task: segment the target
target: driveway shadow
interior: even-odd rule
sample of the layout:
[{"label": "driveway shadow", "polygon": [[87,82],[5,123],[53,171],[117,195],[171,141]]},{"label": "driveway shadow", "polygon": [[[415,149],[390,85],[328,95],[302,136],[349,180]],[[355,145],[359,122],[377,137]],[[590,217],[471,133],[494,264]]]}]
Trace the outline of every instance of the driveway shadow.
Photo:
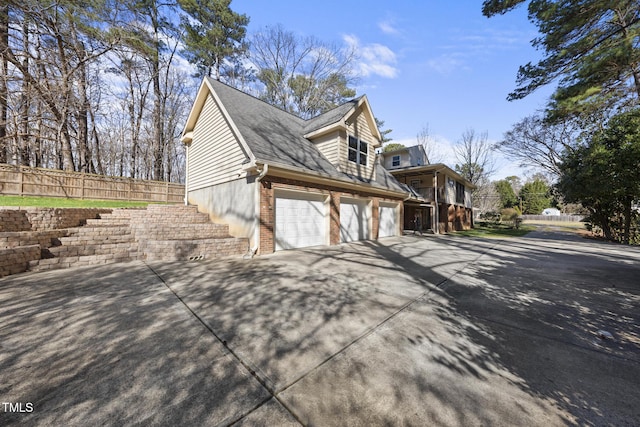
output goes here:
[{"label": "driveway shadow", "polygon": [[[115,424],[262,424],[295,423],[294,418],[311,425],[637,425],[640,420],[640,340],[638,326],[640,250],[531,233],[529,237],[501,241],[443,236],[407,237],[278,253],[249,260],[223,260],[183,263],[163,263],[135,264],[10,277],[0,280],[0,396],[7,401],[35,402],[33,414],[0,414],[0,422],[66,425]],[[599,331],[608,331],[613,339],[603,339]],[[243,362],[243,366],[230,356],[228,348]],[[267,390],[251,376],[254,371]]]},{"label": "driveway shadow", "polygon": [[268,398],[268,393],[226,353],[224,349],[180,303],[144,264],[130,264],[11,276],[0,280],[0,396],[4,402],[32,403],[33,412],[17,413],[0,411],[0,424],[77,426],[110,424],[119,425],[143,424],[164,425],[192,424],[197,425],[225,423],[238,418]]},{"label": "driveway shadow", "polygon": [[[581,425],[637,425],[640,421],[640,343],[640,281],[640,250],[566,235],[556,236],[553,232],[533,233],[521,239],[505,239],[479,261],[469,266],[442,289],[451,297],[456,312],[485,333],[474,334],[474,341],[496,356],[497,363],[521,379],[520,388],[535,396],[552,401]],[[465,247],[468,243],[463,239],[452,239],[451,245]]]}]

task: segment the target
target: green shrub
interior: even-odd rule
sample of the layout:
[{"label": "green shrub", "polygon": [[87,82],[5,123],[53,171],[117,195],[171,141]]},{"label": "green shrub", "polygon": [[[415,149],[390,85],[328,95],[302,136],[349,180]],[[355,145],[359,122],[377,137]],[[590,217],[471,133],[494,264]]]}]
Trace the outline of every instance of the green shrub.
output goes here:
[{"label": "green shrub", "polygon": [[501,210],[500,214],[502,221],[511,225],[512,228],[518,229],[522,221],[520,217],[521,213],[517,208],[505,208]]}]

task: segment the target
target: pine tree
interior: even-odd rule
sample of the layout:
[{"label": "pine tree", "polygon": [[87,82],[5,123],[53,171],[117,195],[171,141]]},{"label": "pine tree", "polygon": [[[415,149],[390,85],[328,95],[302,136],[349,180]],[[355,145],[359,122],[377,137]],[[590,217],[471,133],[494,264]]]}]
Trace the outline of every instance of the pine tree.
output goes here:
[{"label": "pine tree", "polygon": [[213,76],[217,81],[221,79],[223,68],[227,59],[231,64],[235,58],[247,51],[247,45],[244,40],[249,19],[246,15],[234,12],[230,7],[231,0],[179,0],[179,5],[187,15],[182,18],[182,25],[184,32],[185,55],[191,63],[196,65],[200,76]]},{"label": "pine tree", "polygon": [[[624,109],[637,104],[640,99],[640,47],[637,42],[640,32],[640,3],[636,0],[592,0],[586,1],[530,0],[528,4],[529,18],[539,29],[540,35],[532,43],[535,47],[545,52],[545,57],[536,64],[529,63],[520,67],[517,78],[518,88],[508,96],[511,100],[525,97],[540,87],[558,81],[558,86],[550,104],[551,118],[559,118],[569,115],[589,115],[595,112],[610,111],[620,108]],[[488,17],[506,13],[527,0],[484,0],[483,13]]]}]

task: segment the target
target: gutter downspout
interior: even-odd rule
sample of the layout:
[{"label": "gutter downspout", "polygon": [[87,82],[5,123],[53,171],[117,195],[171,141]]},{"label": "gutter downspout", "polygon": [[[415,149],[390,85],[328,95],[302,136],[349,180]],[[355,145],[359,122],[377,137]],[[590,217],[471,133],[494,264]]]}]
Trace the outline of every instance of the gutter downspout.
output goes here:
[{"label": "gutter downspout", "polygon": [[185,163],[186,165],[185,170],[186,168],[185,175],[185,185],[184,204],[185,206],[188,205],[188,195],[189,173],[189,158],[190,144],[185,144],[186,148],[186,154]]},{"label": "gutter downspout", "polygon": [[259,248],[260,230],[260,189],[259,184],[262,179],[267,175],[269,169],[268,164],[264,164],[262,169],[259,173],[255,180],[256,186],[256,194],[255,198],[256,206],[255,220],[254,231],[254,246],[250,249],[250,253],[248,254],[248,258],[253,258],[257,252]]}]

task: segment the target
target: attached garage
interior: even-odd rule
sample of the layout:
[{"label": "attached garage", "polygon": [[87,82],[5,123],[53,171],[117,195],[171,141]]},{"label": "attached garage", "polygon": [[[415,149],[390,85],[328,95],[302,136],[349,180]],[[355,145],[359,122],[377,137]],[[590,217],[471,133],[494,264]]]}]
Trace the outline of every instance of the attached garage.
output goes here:
[{"label": "attached garage", "polygon": [[341,198],[340,203],[340,232],[341,242],[349,242],[361,240],[365,240],[370,238],[370,222],[371,224],[370,205],[369,200],[363,199],[353,199]]},{"label": "attached garage", "polygon": [[378,238],[394,236],[398,235],[398,205],[389,203],[380,203],[379,210],[379,225]]},{"label": "attached garage", "polygon": [[275,201],[275,250],[280,250],[322,245],[328,244],[327,234],[328,222],[326,196],[321,194],[310,194],[306,193],[300,194],[288,193],[276,194]]}]

